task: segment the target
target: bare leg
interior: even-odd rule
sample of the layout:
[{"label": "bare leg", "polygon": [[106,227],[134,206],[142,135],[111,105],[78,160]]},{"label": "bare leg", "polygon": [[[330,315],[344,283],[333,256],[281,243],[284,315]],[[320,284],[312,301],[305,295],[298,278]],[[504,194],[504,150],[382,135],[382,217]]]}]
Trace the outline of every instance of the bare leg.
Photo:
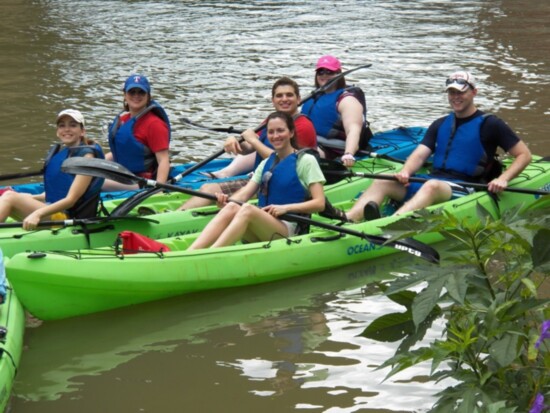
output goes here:
[{"label": "bare leg", "polygon": [[[206,198],[194,196],[189,199],[178,208],[178,210],[185,210],[200,207],[206,206],[210,205],[214,203],[214,201]],[[219,184],[215,183],[210,183],[202,185],[198,191],[212,194],[223,192]]]},{"label": "bare leg", "polygon": [[192,250],[210,247],[219,237],[223,231],[227,228],[238,212],[240,208],[240,205],[231,202],[221,209],[219,213],[210,221],[197,238],[188,249]]},{"label": "bare leg", "polygon": [[214,175],[218,178],[223,178],[230,177],[247,173],[253,170],[255,160],[256,152],[245,155],[237,155],[229,165],[222,169],[214,172]]},{"label": "bare leg", "polygon": [[401,214],[426,207],[435,204],[449,200],[452,196],[452,190],[449,184],[443,181],[432,179],[423,184],[419,191],[414,196],[395,212],[395,214]]},{"label": "bare leg", "polygon": [[215,242],[212,245],[212,247],[219,247],[231,245],[244,238],[250,241],[268,240],[275,234],[280,234],[279,238],[288,236],[288,230],[286,226],[283,222],[257,207],[248,204],[244,204]]},{"label": "bare leg", "polygon": [[9,216],[20,221],[36,210],[44,206],[44,203],[33,198],[32,195],[24,193],[19,193],[12,191],[7,191],[0,198],[0,222],[4,222]]},{"label": "bare leg", "polygon": [[381,205],[386,196],[396,200],[401,200],[405,197],[406,189],[403,185],[395,181],[390,181],[374,180],[370,187],[363,193],[346,215],[349,219],[355,222],[359,222],[363,221],[363,210],[365,206],[369,201],[373,201],[379,205]]}]

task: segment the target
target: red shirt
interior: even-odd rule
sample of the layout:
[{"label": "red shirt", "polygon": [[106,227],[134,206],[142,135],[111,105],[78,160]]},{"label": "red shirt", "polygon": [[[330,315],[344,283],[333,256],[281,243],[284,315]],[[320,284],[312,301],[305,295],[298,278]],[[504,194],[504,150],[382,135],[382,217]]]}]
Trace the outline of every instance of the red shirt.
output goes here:
[{"label": "red shirt", "polygon": [[[136,121],[133,132],[136,139],[145,145],[154,153],[169,149],[169,132],[168,127],[165,122],[153,113],[149,112]],[[121,123],[126,123],[130,118],[132,116],[128,113],[123,115],[120,117]]]},{"label": "red shirt", "polygon": [[312,148],[317,149],[317,143],[316,132],[313,123],[305,116],[299,116],[295,121],[297,143],[300,148]]}]

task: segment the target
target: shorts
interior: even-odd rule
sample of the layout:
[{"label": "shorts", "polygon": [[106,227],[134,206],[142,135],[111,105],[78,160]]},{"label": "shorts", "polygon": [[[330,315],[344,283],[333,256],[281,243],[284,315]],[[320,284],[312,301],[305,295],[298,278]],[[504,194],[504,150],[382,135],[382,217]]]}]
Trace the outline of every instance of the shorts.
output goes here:
[{"label": "shorts", "polygon": [[228,196],[232,195],[247,184],[249,181],[249,179],[238,179],[236,180],[231,180],[220,182],[217,184],[220,186],[222,193]]},{"label": "shorts", "polygon": [[290,237],[296,235],[298,224],[297,222],[293,222],[282,220],[280,221],[287,227],[288,233],[288,237]]},{"label": "shorts", "polygon": [[[453,179],[446,178],[433,176],[424,174],[420,175],[415,175],[415,177],[423,178],[428,179],[435,179],[440,180],[449,184],[452,190],[452,195],[451,199],[455,199],[474,192],[474,188],[468,187],[455,183]],[[411,182],[407,188],[407,191],[405,197],[401,202],[404,202],[412,198],[418,191],[424,183],[418,182]],[[455,180],[459,182],[464,182],[459,180]]]}]

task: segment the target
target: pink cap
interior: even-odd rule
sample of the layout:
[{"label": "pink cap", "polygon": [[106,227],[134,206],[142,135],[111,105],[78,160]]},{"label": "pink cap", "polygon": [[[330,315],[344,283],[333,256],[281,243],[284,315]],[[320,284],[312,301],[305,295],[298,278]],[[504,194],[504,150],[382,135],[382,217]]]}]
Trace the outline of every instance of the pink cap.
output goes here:
[{"label": "pink cap", "polygon": [[333,71],[337,71],[341,69],[341,64],[339,60],[335,57],[331,55],[325,55],[321,57],[320,57],[316,65],[316,70],[323,68],[325,68]]}]

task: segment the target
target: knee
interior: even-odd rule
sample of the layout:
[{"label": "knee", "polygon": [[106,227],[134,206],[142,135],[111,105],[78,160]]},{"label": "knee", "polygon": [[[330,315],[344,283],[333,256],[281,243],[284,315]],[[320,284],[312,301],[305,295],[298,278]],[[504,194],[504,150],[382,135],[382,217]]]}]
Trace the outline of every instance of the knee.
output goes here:
[{"label": "knee", "polygon": [[215,183],[208,183],[202,185],[199,190],[200,192],[204,192],[208,193],[213,194],[217,193],[222,192],[221,189],[220,185],[219,185]]},{"label": "knee", "polygon": [[248,220],[250,220],[253,215],[259,210],[258,208],[252,205],[248,204],[244,204],[239,207],[239,209],[237,215],[237,217]]}]

